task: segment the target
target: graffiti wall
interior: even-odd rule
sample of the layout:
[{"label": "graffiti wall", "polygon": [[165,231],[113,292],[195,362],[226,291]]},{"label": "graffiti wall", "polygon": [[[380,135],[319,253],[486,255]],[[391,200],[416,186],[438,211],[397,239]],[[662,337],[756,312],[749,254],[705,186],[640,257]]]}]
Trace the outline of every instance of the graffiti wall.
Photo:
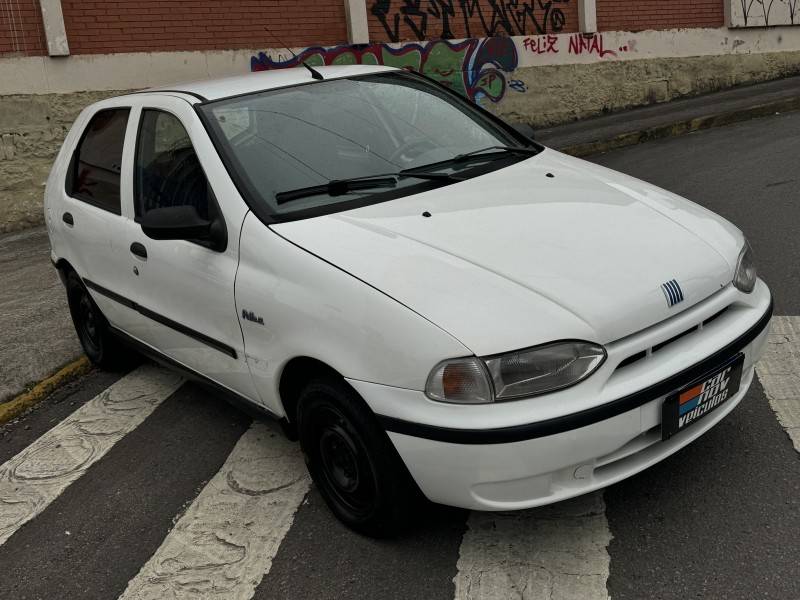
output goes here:
[{"label": "graffiti wall", "polygon": [[518,54],[514,40],[504,37],[464,40],[459,42],[441,41],[405,44],[396,48],[386,44],[379,44],[362,47],[342,46],[331,48],[313,47],[305,49],[294,58],[273,60],[265,52],[251,58],[251,70],[258,71],[299,66],[303,62],[313,66],[362,64],[381,65],[412,69],[431,77],[475,101],[485,99],[496,103],[504,96],[507,89],[516,85],[510,74],[518,67]]},{"label": "graffiti wall", "polygon": [[441,40],[400,44],[376,44],[364,46],[311,47],[303,49],[294,56],[287,57],[282,53],[276,56],[263,52],[251,57],[251,71],[260,71],[296,67],[304,63],[314,66],[363,64],[370,65],[382,65],[415,70],[436,80],[474,101],[500,102],[507,93],[525,93],[526,85],[512,75],[519,66],[532,66],[546,54],[552,59],[560,55],[591,60],[614,59],[635,49],[635,40],[608,43],[602,34],[570,34],[558,35],[548,34],[538,36],[514,37],[494,37],[456,41]]},{"label": "graffiti wall", "polygon": [[730,4],[730,26],[735,27],[757,27],[787,25],[800,25],[800,0],[728,0]]},{"label": "graffiti wall", "polygon": [[370,18],[372,39],[392,41],[438,39],[449,40],[459,38],[538,35],[566,31],[575,31],[577,27],[577,0],[368,0],[367,4]]},{"label": "graffiti wall", "polygon": [[619,31],[590,34],[574,33],[551,33],[509,37],[503,36],[465,39],[384,43],[357,46],[309,47],[295,50],[296,56],[284,49],[265,50],[249,57],[252,72],[295,67],[304,62],[314,66],[366,64],[391,66],[416,70],[436,80],[476,102],[495,104],[529,91],[529,87],[536,87],[537,74],[529,68],[592,64],[616,61],[726,55],[750,55],[757,53],[780,51],[800,42],[800,29],[766,29],[745,28],[732,32],[726,28],[698,30],[645,31],[635,33]]}]

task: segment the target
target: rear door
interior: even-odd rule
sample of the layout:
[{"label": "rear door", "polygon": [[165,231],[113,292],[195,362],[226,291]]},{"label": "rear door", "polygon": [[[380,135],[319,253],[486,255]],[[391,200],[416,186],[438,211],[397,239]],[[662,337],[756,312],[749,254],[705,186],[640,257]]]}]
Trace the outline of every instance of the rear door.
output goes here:
[{"label": "rear door", "polygon": [[54,221],[64,242],[64,256],[84,281],[107,319],[116,327],[125,329],[133,324],[138,317],[135,311],[124,304],[111,299],[112,293],[123,297],[129,292],[130,280],[128,249],[124,241],[132,214],[128,209],[131,201],[124,191],[130,184],[130,176],[122,166],[133,158],[125,139],[133,140],[135,133],[131,105],[106,105],[90,113],[84,114],[76,125],[82,130],[65,171],[58,179],[64,182]]},{"label": "rear door", "polygon": [[[129,223],[124,242],[133,250],[128,258],[129,268],[136,267],[138,274],[131,291],[131,299],[137,306],[142,317],[129,333],[175,360],[252,400],[258,400],[245,358],[243,339],[235,304],[234,288],[239,256],[239,234],[247,208],[235,189],[192,106],[182,97],[144,96],[136,116],[138,121],[132,168],[133,219]],[[212,248],[206,243],[189,240],[153,240],[145,235],[139,223],[149,210],[190,204],[203,219],[215,221],[228,232],[225,248]]]}]

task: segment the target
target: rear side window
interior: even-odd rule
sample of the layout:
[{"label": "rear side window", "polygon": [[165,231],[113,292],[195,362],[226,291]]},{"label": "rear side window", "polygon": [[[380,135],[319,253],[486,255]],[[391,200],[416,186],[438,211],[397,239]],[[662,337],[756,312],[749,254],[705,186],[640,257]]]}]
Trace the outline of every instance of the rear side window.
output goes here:
[{"label": "rear side window", "polygon": [[206,177],[186,130],[178,118],[167,112],[150,109],[142,112],[135,162],[135,214],[138,219],[152,209],[187,205],[195,207],[201,218],[208,219],[216,211]]},{"label": "rear side window", "polygon": [[120,178],[124,141],[130,110],[126,108],[102,110],[93,116],[86,129],[72,159],[67,185],[67,191],[70,196],[116,214],[121,214],[120,205]]}]

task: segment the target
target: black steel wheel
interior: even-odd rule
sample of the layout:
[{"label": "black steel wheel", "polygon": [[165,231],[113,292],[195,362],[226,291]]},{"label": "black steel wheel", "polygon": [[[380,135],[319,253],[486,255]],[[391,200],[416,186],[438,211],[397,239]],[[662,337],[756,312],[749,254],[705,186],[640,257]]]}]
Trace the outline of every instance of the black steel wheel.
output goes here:
[{"label": "black steel wheel", "polygon": [[107,321],[85,287],[79,276],[73,271],[69,271],[66,276],[66,287],[70,312],[77,335],[84,351],[92,363],[107,370],[119,370],[128,367],[132,361],[131,351],[126,348],[114,337],[109,328]]},{"label": "black steel wheel", "polygon": [[407,524],[411,509],[419,504],[421,495],[387,436],[364,401],[344,381],[321,380],[310,382],[301,394],[297,416],[300,442],[308,469],[319,491],[334,514],[347,526],[360,533],[374,537],[384,537],[394,535]]}]

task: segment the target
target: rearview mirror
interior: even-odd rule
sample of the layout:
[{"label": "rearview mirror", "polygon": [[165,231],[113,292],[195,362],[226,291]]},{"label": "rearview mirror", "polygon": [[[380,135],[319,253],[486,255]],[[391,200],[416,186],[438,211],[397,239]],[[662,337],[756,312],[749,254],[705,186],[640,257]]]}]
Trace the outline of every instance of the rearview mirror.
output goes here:
[{"label": "rearview mirror", "polygon": [[141,219],[140,224],[145,235],[152,239],[159,240],[185,240],[203,242],[207,242],[209,247],[216,250],[224,249],[227,239],[224,226],[220,219],[210,221],[202,218],[194,206],[186,205],[160,208],[149,210]]}]

